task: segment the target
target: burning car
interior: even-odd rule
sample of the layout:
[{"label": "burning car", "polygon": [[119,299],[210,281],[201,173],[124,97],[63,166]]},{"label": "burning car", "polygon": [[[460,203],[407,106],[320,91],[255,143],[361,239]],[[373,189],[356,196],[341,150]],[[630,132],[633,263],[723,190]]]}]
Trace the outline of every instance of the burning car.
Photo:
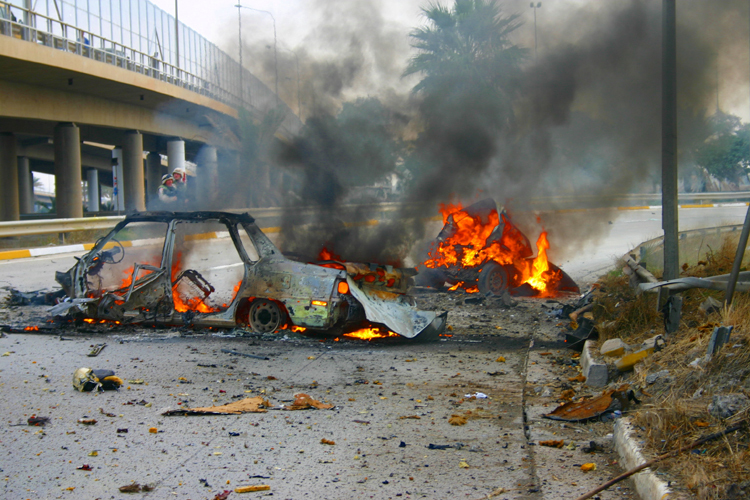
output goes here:
[{"label": "burning car", "polygon": [[578,286],[565,272],[547,260],[546,251],[549,247],[546,231],[542,231],[537,242],[537,257],[532,257],[534,252],[528,239],[511,221],[505,210],[498,212],[495,200],[485,199],[465,208],[460,205],[441,205],[444,227],[432,243],[428,258],[421,266],[417,284],[439,288],[448,283],[451,291],[460,288],[470,293],[499,296],[504,294],[528,296],[553,296],[562,291],[579,292]]},{"label": "burning car", "polygon": [[107,320],[134,323],[228,327],[247,326],[256,332],[265,333],[287,328],[295,330],[335,331],[370,323],[380,324],[404,337],[437,335],[445,329],[446,314],[418,310],[407,293],[417,271],[373,264],[327,262],[320,265],[289,260],[261,230],[250,215],[225,212],[144,212],[128,216],[103,238],[68,271],[55,273],[67,296],[66,301],[54,308],[57,315],[67,310],[91,320]]}]

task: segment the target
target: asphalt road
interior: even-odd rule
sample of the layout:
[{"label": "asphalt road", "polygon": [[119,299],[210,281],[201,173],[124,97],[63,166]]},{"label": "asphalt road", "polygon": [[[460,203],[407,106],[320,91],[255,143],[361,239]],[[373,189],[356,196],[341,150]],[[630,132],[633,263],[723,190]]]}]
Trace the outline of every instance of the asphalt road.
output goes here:
[{"label": "asphalt road", "polygon": [[[295,336],[259,337],[240,333],[180,330],[147,330],[104,326],[62,327],[46,334],[11,334],[0,340],[0,405],[0,489],[2,498],[127,498],[118,488],[135,482],[153,487],[153,492],[137,494],[138,498],[208,498],[239,486],[265,484],[271,490],[246,495],[252,497],[345,499],[355,495],[365,498],[482,498],[501,487],[507,491],[496,498],[537,499],[575,498],[621,472],[609,447],[611,424],[564,425],[538,417],[554,408],[561,390],[573,385],[582,395],[593,391],[566,381],[577,373],[561,364],[570,361],[572,353],[557,342],[558,320],[549,316],[555,304],[526,299],[507,309],[498,303],[463,304],[464,296],[431,293],[418,298],[425,307],[451,308],[451,336],[429,344],[391,340],[370,343],[348,339],[323,341]],[[299,391],[336,406],[331,410],[272,411],[233,416],[163,416],[165,409],[219,405],[255,395],[267,398],[274,407],[290,403]],[[72,373],[80,366],[111,369],[126,382],[121,390],[83,394],[72,389]],[[20,307],[2,310],[3,321],[30,322],[44,316],[44,308]],[[627,484],[599,496],[603,499],[629,498],[632,490]],[[581,450],[593,439],[609,451],[589,455]],[[31,415],[51,418],[44,428],[25,425]],[[567,448],[545,448],[538,441],[564,438]],[[97,358],[87,357],[93,344],[108,344]],[[227,354],[225,349],[268,358],[259,359]],[[583,463],[597,463],[597,471],[581,472]],[[451,425],[454,415],[468,418],[465,425]],[[96,419],[96,425],[82,425],[79,419]]]}]

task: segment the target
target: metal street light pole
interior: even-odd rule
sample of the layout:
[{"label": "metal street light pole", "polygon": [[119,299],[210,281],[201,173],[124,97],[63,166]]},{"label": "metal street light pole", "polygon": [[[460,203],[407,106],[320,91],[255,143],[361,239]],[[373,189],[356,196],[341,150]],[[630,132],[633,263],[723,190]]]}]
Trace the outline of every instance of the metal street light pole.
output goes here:
[{"label": "metal street light pole", "polygon": [[[178,0],[175,0],[175,31],[176,53],[176,62],[175,66],[179,69],[180,68],[179,35],[179,23],[178,4]],[[178,76],[179,78],[179,71]]]},{"label": "metal street light pole", "polygon": [[238,8],[238,26],[239,34],[238,32],[239,40],[239,83],[240,103],[244,105],[243,73],[242,46],[242,38],[241,15],[241,6],[239,2],[234,6]]},{"label": "metal street light pole", "polygon": [[243,8],[266,14],[270,16],[273,22],[274,36],[274,55],[275,77],[275,91],[277,103],[278,104],[279,97],[278,96],[278,69],[277,46],[277,35],[275,18],[271,12],[264,10],[257,9],[245,6],[243,6],[238,3],[236,6],[239,13],[239,8]]},{"label": "metal street light pole", "polygon": [[296,64],[297,89],[298,108],[297,111],[299,118],[302,119],[301,110],[300,83],[299,62],[298,54],[293,50],[282,47],[281,49],[291,53],[295,56]]},{"label": "metal street light pole", "polygon": [[538,58],[537,49],[537,19],[536,12],[538,8],[541,8],[542,4],[541,2],[537,2],[536,5],[532,1],[530,4],[530,8],[532,8],[534,12],[534,42],[535,42],[534,46],[535,62]]}]

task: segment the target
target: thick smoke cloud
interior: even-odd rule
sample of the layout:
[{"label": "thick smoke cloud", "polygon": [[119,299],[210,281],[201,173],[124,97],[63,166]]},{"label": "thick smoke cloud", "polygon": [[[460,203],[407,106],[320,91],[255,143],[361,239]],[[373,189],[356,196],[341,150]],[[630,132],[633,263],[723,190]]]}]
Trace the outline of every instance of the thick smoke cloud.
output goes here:
[{"label": "thick smoke cloud", "polygon": [[[391,132],[428,152],[428,173],[413,183],[405,199],[427,209],[410,209],[408,228],[402,223],[363,229],[343,227],[337,216],[350,193],[347,180],[363,167],[354,161],[327,165],[305,140],[298,141],[275,155],[276,164],[300,179],[300,197],[305,203],[324,207],[317,239],[300,236],[298,210],[291,206],[285,225],[285,248],[311,255],[327,244],[346,259],[400,262],[412,242],[425,236],[421,218],[435,215],[437,205],[453,196],[466,203],[488,195],[515,211],[523,211],[529,198],[554,196],[601,197],[634,190],[655,191],[660,179],[661,95],[661,0],[545,2],[538,14],[539,59],[530,58],[515,89],[519,92],[511,122],[501,124],[484,112],[482,95],[449,95],[431,100],[427,119],[423,99],[408,92],[416,80],[400,80],[408,56],[408,29],[414,27],[391,21],[376,0],[344,2],[316,0],[314,26],[301,48],[295,49],[299,55],[304,116],[333,151],[343,142],[334,127],[326,127],[346,103],[363,96],[378,97],[393,119]],[[720,98],[725,107],[748,101],[738,89],[747,85],[748,3],[738,0],[718,3],[707,1],[678,2],[678,104],[682,115],[696,119],[715,110],[718,66]],[[580,215],[543,219],[553,244],[552,258],[596,240],[607,228],[607,209]],[[534,40],[528,1],[500,2],[504,14],[522,13],[527,23],[514,33],[516,44],[533,49]],[[680,121],[680,149],[690,149],[690,123]],[[533,241],[535,224],[521,215],[517,220]],[[268,73],[270,52],[263,48],[263,67]],[[360,220],[367,220],[372,215],[361,209]],[[383,174],[392,170],[393,164],[380,166]],[[281,93],[291,91],[288,81]]]}]

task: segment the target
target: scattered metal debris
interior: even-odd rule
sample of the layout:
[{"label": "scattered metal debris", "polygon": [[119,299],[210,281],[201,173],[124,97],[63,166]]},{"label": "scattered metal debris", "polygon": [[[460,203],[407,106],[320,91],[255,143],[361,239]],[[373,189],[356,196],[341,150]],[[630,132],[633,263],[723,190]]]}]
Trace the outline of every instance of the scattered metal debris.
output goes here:
[{"label": "scattered metal debris", "polygon": [[92,350],[86,355],[89,357],[95,357],[99,355],[99,353],[108,345],[105,343],[101,343],[103,344],[98,344],[94,346],[92,346]]},{"label": "scattered metal debris", "polygon": [[58,300],[63,298],[65,294],[64,290],[59,290],[51,292],[36,291],[28,292],[22,292],[11,287],[4,287],[10,294],[7,300],[9,306],[45,305],[52,305],[56,304]]},{"label": "scattered metal debris", "polygon": [[633,392],[627,384],[617,389],[609,389],[604,391],[598,396],[588,398],[578,401],[574,401],[568,402],[558,407],[550,413],[542,415],[544,418],[572,422],[584,421],[599,417],[608,412],[622,411],[628,408],[631,401],[638,403]]},{"label": "scattered metal debris", "polygon": [[263,356],[254,355],[250,354],[243,353],[235,350],[225,349],[221,349],[221,352],[234,355],[251,358],[256,359],[265,360],[269,360],[270,358]]}]

